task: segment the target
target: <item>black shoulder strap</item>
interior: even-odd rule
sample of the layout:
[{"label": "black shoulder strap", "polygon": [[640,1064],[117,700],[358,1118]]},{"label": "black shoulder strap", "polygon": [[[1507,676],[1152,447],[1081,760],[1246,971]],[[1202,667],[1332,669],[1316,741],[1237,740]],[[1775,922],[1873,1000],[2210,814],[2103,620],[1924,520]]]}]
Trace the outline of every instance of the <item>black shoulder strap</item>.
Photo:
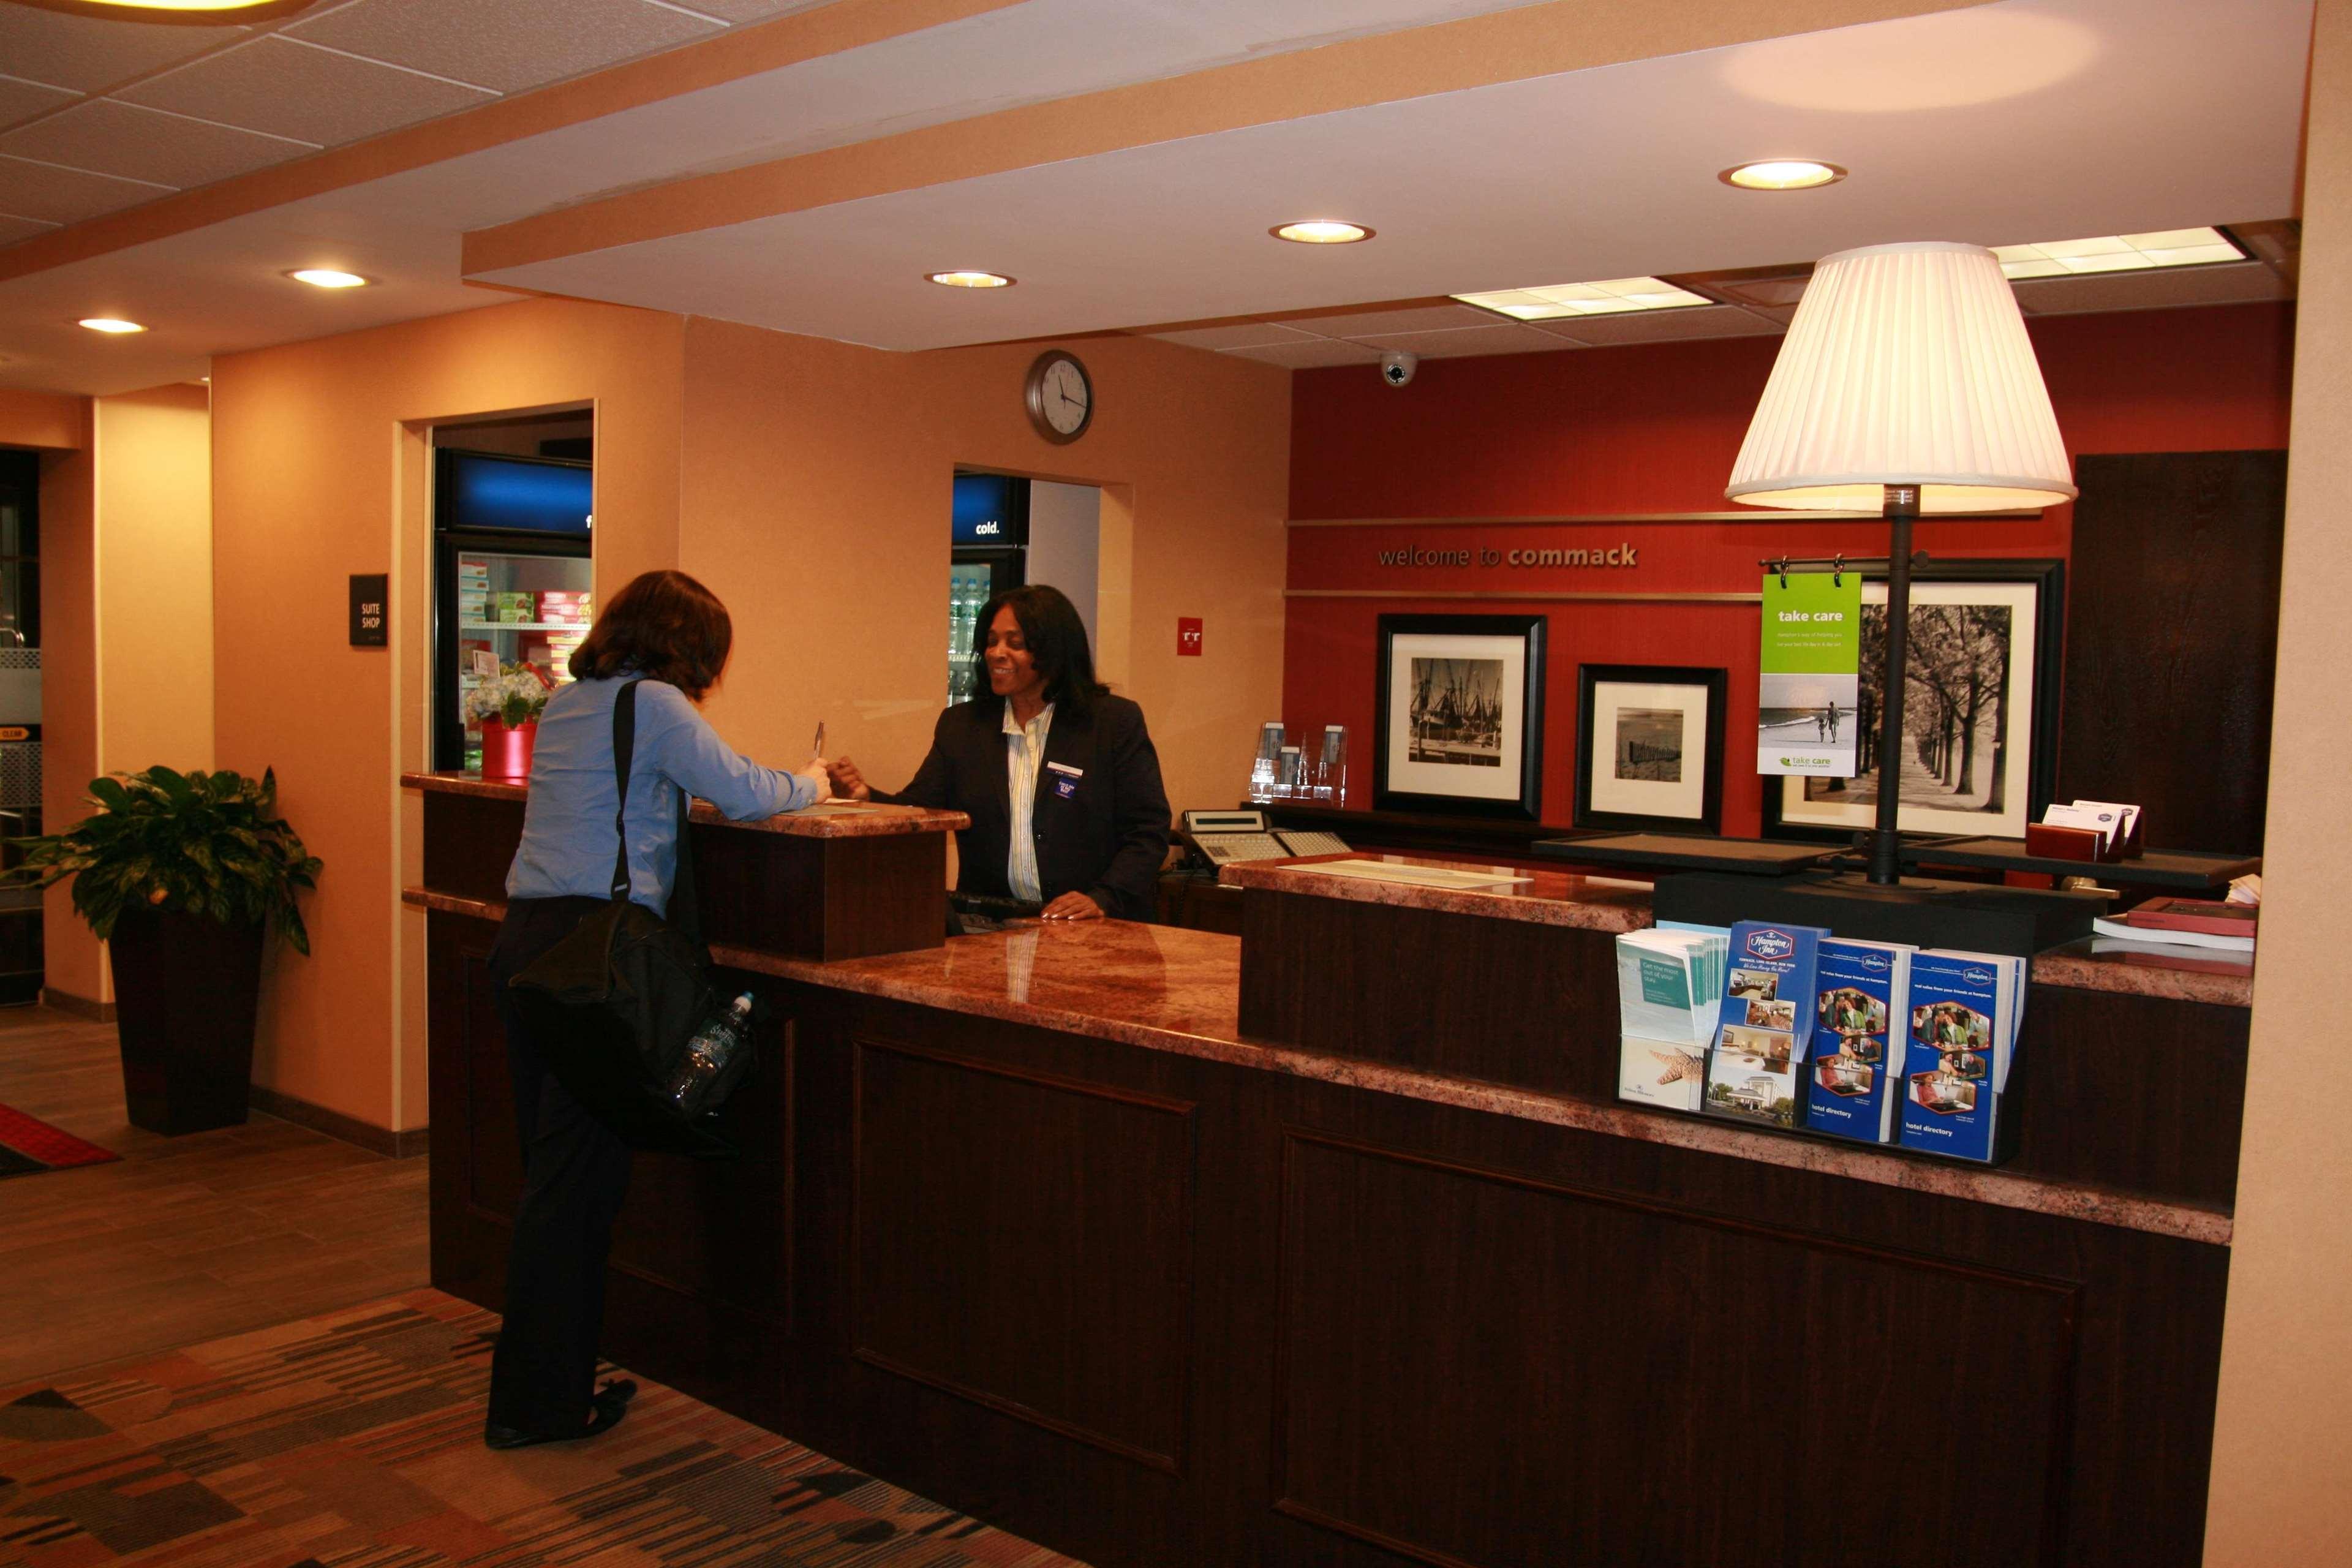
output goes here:
[{"label": "black shoulder strap", "polygon": [[613,750],[618,797],[615,822],[618,847],[610,897],[616,901],[628,900],[631,888],[625,826],[625,812],[633,758],[637,679],[625,682],[616,697],[613,713]]},{"label": "black shoulder strap", "polygon": [[[625,812],[634,748],[636,689],[641,679],[627,681],[617,695],[614,710],[613,743],[618,797],[615,823],[619,844],[610,897],[615,900],[626,900],[631,893],[625,828]],[[688,835],[691,794],[680,786],[676,837],[677,865],[667,921],[696,941],[699,940],[694,859]]]}]

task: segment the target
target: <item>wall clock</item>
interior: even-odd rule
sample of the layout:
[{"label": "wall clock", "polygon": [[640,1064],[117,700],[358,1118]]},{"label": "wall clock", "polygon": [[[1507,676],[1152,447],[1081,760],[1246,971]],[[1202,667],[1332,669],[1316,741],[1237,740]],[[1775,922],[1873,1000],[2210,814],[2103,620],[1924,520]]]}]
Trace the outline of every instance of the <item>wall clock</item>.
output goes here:
[{"label": "wall clock", "polygon": [[1043,353],[1028,370],[1024,384],[1024,405],[1033,426],[1047,440],[1060,445],[1074,442],[1088,429],[1093,411],[1093,392],[1089,375],[1081,362],[1066,352],[1057,350]]}]

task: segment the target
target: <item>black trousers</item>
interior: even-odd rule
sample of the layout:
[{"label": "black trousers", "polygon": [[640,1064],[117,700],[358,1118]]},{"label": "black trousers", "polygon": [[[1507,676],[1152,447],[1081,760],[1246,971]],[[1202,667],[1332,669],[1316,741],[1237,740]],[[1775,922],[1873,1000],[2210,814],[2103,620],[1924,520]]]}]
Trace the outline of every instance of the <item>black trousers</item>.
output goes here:
[{"label": "black trousers", "polygon": [[492,952],[489,970],[506,1037],[524,1173],[507,1275],[504,1324],[494,1353],[488,1419],[495,1424],[530,1432],[562,1433],[584,1426],[589,1416],[603,1315],[604,1274],[612,1228],[627,1190],[632,1151],[567,1093],[546,1066],[547,1053],[564,1048],[565,1041],[534,1038],[518,1013],[507,982],[605,901],[586,897],[511,900]]}]

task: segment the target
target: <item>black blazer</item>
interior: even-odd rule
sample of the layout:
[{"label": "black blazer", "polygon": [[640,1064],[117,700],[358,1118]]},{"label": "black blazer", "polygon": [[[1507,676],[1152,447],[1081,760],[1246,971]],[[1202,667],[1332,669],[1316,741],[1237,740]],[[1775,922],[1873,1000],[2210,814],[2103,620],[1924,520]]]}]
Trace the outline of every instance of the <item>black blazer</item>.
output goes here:
[{"label": "black blazer", "polygon": [[[1087,894],[1111,917],[1150,921],[1155,909],[1157,879],[1170,844],[1170,810],[1156,753],[1138,704],[1108,694],[1096,700],[1089,721],[1081,721],[1062,704],[1055,708],[1042,761],[1076,770],[1075,775],[1041,764],[1032,818],[1041,889],[1046,902],[1072,889]],[[872,792],[876,801],[965,812],[972,826],[959,832],[959,892],[1010,897],[1006,873],[1012,823],[1002,698],[990,696],[947,708],[939,719],[931,749],[910,784],[900,793]]]}]

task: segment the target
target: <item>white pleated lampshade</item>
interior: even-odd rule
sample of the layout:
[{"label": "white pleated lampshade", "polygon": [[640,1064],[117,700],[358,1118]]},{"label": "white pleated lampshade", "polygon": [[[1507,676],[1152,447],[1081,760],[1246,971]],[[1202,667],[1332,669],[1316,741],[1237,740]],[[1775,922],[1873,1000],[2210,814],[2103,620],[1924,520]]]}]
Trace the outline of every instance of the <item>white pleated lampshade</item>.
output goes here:
[{"label": "white pleated lampshade", "polygon": [[1995,510],[2053,505],[2077,494],[2044,383],[2009,282],[1991,251],[1960,243],[1925,242],[1875,246],[1837,253],[1819,262],[1800,303],[1725,492],[1732,500],[1767,507],[1880,512],[1885,484],[1918,484],[1923,514]]}]

